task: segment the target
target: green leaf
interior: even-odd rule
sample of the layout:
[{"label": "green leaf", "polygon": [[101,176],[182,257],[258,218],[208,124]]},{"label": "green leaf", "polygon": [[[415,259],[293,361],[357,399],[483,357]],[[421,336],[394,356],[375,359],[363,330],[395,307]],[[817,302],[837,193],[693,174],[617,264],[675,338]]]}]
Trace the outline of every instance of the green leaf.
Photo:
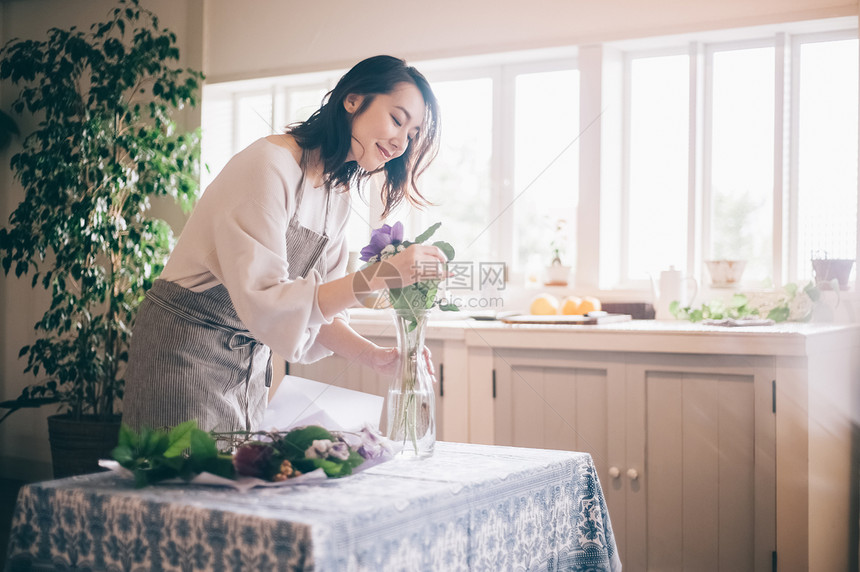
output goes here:
[{"label": "green leaf", "polygon": [[173,428],[170,432],[168,438],[169,445],[167,449],[164,453],[164,457],[175,457],[182,454],[183,451],[191,447],[191,435],[193,430],[198,428],[196,419],[192,419],[181,424]]},{"label": "green leaf", "polygon": [[448,303],[446,304],[441,304],[439,305],[439,309],[443,311],[460,311],[460,308],[456,305],[452,303]]},{"label": "green leaf", "polygon": [[814,302],[818,302],[822,296],[820,291],[812,281],[805,286],[803,290],[808,297]]},{"label": "green leaf", "polygon": [[768,314],[767,318],[774,320],[776,322],[784,322],[789,318],[790,314],[790,309],[785,305],[773,308]]},{"label": "green leaf", "polygon": [[432,236],[441,225],[441,222],[437,222],[431,226],[417,237],[414,242],[417,243],[422,244]]},{"label": "green leaf", "polygon": [[344,476],[351,473],[351,471],[345,463],[334,461],[327,459],[311,459],[313,465],[318,468],[322,468],[328,477],[337,477]]},{"label": "green leaf", "polygon": [[738,307],[739,308],[744,306],[747,304],[748,300],[747,296],[741,293],[735,293],[732,297],[730,304],[734,307]]},{"label": "green leaf", "polygon": [[432,244],[442,250],[448,260],[449,261],[453,260],[455,255],[455,251],[452,245],[447,242],[443,241],[437,241]]},{"label": "green leaf", "polygon": [[232,460],[232,455],[221,454],[209,459],[204,465],[204,469],[205,471],[221,477],[233,479],[236,477],[235,470]]},{"label": "green leaf", "polygon": [[192,428],[190,436],[190,443],[191,453],[199,462],[204,462],[208,459],[217,457],[218,453],[216,440],[208,433],[196,428]]},{"label": "green leaf", "polygon": [[135,460],[135,456],[132,448],[126,445],[119,445],[112,450],[112,457],[123,467],[131,469],[133,466]]},{"label": "green leaf", "polygon": [[136,450],[139,446],[139,437],[127,424],[121,424],[118,439],[118,444],[121,446],[125,446]]},{"label": "green leaf", "polygon": [[303,457],[306,450],[312,445],[314,440],[329,440],[334,441],[335,437],[327,430],[318,426],[309,426],[307,427],[295,429],[287,433],[282,440],[284,455],[288,457]]}]

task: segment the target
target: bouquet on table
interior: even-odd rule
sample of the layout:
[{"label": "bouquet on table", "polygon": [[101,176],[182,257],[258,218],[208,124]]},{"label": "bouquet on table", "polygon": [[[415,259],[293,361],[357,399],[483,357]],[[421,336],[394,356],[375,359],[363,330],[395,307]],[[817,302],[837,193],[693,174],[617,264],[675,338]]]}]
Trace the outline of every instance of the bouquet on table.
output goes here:
[{"label": "bouquet on table", "polygon": [[[387,413],[388,428],[387,435],[390,440],[403,443],[402,454],[418,457],[431,455],[435,444],[435,396],[432,381],[424,357],[424,334],[428,313],[435,305],[444,311],[458,311],[457,305],[437,300],[440,280],[424,280],[398,288],[390,288],[386,291],[389,304],[394,311],[400,357],[399,369],[389,386]],[[422,244],[429,240],[442,224],[436,222],[412,241],[404,240],[403,225],[399,222],[372,231],[370,243],[361,250],[361,259],[367,263],[365,267],[380,263],[414,244]],[[449,261],[454,258],[454,248],[448,243],[441,240],[431,243],[440,249]]]},{"label": "bouquet on table", "polygon": [[[330,431],[320,426],[299,427],[286,431],[217,433],[199,430],[196,420],[190,420],[168,431],[143,428],[138,434],[125,425],[121,427],[118,445],[111,453],[120,467],[133,473],[137,488],[177,478],[187,481],[205,484],[225,484],[244,489],[263,484],[283,483],[287,481],[303,482],[348,476],[366,461],[390,458],[391,450],[384,437],[368,425],[356,432]],[[218,450],[218,442],[229,441],[236,444],[232,452]]]}]

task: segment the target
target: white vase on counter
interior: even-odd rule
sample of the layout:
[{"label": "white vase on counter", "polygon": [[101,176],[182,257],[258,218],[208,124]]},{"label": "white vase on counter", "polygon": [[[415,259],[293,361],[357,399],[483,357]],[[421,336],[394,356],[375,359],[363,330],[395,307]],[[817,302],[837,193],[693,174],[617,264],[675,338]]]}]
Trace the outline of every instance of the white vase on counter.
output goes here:
[{"label": "white vase on counter", "polygon": [[[671,303],[677,301],[682,308],[690,305],[698,291],[698,284],[693,277],[685,277],[680,270],[675,269],[674,265],[660,273],[659,286],[655,285],[652,278],[652,293],[654,298],[655,320],[670,320],[675,318],[670,310]],[[687,284],[692,284],[692,294],[688,299]]]}]

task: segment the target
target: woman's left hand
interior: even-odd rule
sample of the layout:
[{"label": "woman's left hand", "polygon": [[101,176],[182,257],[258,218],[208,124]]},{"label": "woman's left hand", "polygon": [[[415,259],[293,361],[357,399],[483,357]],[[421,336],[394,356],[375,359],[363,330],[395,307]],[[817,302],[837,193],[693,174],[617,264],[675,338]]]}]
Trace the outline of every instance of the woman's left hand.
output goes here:
[{"label": "woman's left hand", "polygon": [[396,372],[399,360],[399,352],[397,347],[385,347],[375,346],[366,353],[365,365],[370,367],[379,374],[391,375]]},{"label": "woman's left hand", "polygon": [[[399,350],[395,347],[384,347],[376,346],[367,354],[366,364],[378,373],[386,375],[393,375],[397,370],[399,363]],[[425,345],[423,354],[424,360],[433,382],[436,383],[435,369],[430,351]]]}]

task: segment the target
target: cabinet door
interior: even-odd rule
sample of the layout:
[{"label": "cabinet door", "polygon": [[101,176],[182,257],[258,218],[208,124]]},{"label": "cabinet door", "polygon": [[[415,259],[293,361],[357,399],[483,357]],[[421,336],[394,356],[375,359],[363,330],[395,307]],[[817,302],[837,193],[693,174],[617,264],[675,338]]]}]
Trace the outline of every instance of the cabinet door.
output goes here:
[{"label": "cabinet door", "polygon": [[[650,362],[629,365],[627,373],[628,407],[628,466],[620,473],[627,489],[626,531],[627,539],[625,568],[635,570],[716,570],[746,571],[770,569],[775,542],[775,446],[772,383],[773,367],[769,359],[734,356],[654,356]],[[636,480],[626,474],[631,469],[636,472]]]},{"label": "cabinet door", "polygon": [[625,389],[625,363],[613,354],[602,354],[597,362],[593,352],[574,352],[501,349],[495,351],[494,443],[500,445],[558,449],[587,452],[593,458],[607,503],[620,556],[624,563],[625,525],[625,492],[621,482],[612,479],[609,474],[610,467],[624,467],[626,410]]},{"label": "cabinet door", "polygon": [[[311,364],[290,364],[290,374],[366,393],[387,397],[391,376],[379,374],[370,368],[354,363],[337,355],[333,355]],[[444,380],[435,384],[436,398],[436,414],[437,440],[444,440],[443,430],[444,398],[440,393]],[[444,370],[441,362],[443,354],[443,342],[435,340],[427,340],[426,345],[430,351],[438,379]],[[393,337],[368,338],[379,346],[392,346],[397,343]],[[386,408],[384,405],[380,421],[380,427],[384,431],[387,426]]]}]

